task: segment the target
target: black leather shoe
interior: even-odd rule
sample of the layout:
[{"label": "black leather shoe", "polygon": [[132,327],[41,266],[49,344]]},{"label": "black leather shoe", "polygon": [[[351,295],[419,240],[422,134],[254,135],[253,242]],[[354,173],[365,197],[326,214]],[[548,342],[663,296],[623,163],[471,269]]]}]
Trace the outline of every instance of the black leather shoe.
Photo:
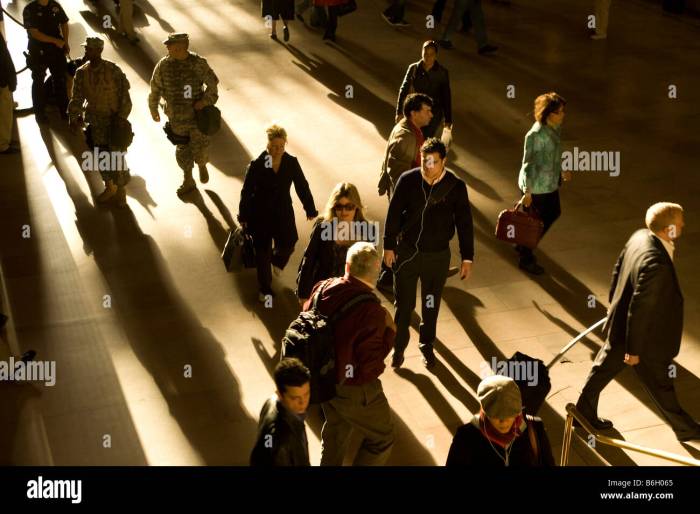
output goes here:
[{"label": "black leather shoe", "polygon": [[429,369],[433,368],[434,367],[436,363],[436,359],[435,355],[433,351],[423,353],[423,356],[422,361],[425,367]]},{"label": "black leather shoe", "polygon": [[404,361],[404,355],[402,354],[398,354],[395,352],[392,358],[392,360],[391,364],[392,368],[400,368],[402,365]]},{"label": "black leather shoe", "polygon": [[[613,428],[613,424],[612,421],[601,418],[595,418],[595,420],[588,418],[586,418],[589,423],[597,430],[607,430]],[[577,428],[581,427],[581,424],[574,418],[573,426]]]},{"label": "black leather shoe", "polygon": [[539,265],[533,261],[524,261],[526,262],[521,261],[519,264],[519,268],[531,274],[536,275],[540,275],[544,273],[544,268]]}]

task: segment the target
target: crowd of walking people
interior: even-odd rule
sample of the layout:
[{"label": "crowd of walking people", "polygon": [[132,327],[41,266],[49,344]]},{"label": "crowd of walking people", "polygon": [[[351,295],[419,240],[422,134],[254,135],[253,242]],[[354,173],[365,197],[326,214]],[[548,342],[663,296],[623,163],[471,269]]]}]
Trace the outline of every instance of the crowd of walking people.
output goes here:
[{"label": "crowd of walking people", "polygon": [[[458,0],[441,40],[423,43],[420,60],[409,65],[397,94],[394,126],[389,136],[383,161],[377,164],[377,193],[388,198],[381,243],[376,221],[368,220],[362,198],[371,194],[346,181],[335,185],[320,213],[299,159],[286,151],[288,136],[283,126],[267,126],[265,148],[246,168],[238,208],[239,229],[253,239],[260,302],[274,299],[273,280],[288,264],[299,239],[291,192],[292,184],[312,228],[297,273],[296,295],[302,310],[331,320],[335,392],[321,404],[323,417],[321,465],[343,465],[353,431],[361,433],[362,443],[352,462],[357,465],[385,465],[395,440],[391,410],[380,379],[390,354],[392,368],[402,368],[420,281],[421,320],[417,342],[426,369],[436,366],[436,328],[444,285],[451,274],[467,281],[475,270],[475,241],[468,184],[449,168],[448,154],[454,120],[449,71],[437,59],[441,48],[452,48],[451,37],[459,24],[474,30],[480,54],[496,51],[487,41],[480,1]],[[609,429],[612,422],[598,418],[597,405],[601,390],[627,365],[632,365],[681,441],[700,438],[700,427],[678,404],[672,380],[664,370],[678,354],[682,329],[682,298],[673,263],[673,244],[682,234],[683,210],[679,204],[659,203],[648,208],[645,228],[631,237],[615,266],[610,294],[611,307],[605,329],[606,345],[598,354],[578,406],[596,428]],[[47,123],[48,92],[74,133],[84,132],[86,146],[98,153],[125,154],[133,136],[128,119],[132,106],[129,81],[118,65],[102,58],[104,39],[89,36],[70,91],[66,89],[69,20],[57,0],[34,0],[23,11],[28,34],[34,110],[37,123]],[[175,32],[163,41],[167,54],[154,65],[147,102],[152,119],[158,123],[163,106],[166,138],[175,146],[175,160],[184,177],[177,194],[184,197],[198,187],[192,172],[197,163],[199,183],[208,183],[209,140],[218,119],[218,77],[205,58],[189,51],[189,35]],[[496,374],[483,379],[476,391],[481,410],[455,434],[446,465],[497,466],[550,466],[555,463],[543,421],[524,411],[521,390],[512,378]],[[572,180],[572,172],[562,170],[561,134],[567,101],[557,92],[547,92],[534,98],[533,125],[525,136],[521,169],[513,181],[526,212],[542,221],[541,238],[561,215],[560,188]],[[262,408],[258,438],[251,456],[252,465],[310,465],[304,420],[319,370],[295,357],[284,357],[274,371],[276,393]],[[275,0],[262,1],[262,15],[270,20],[270,37],[277,39],[277,21],[282,20],[284,41],[290,40],[289,20],[302,18],[310,3]],[[99,169],[106,187],[96,200],[125,207],[129,168],[123,159],[119,165]],[[545,273],[531,247],[513,243],[520,269],[535,276]],[[334,39],[341,3],[316,0],[314,7],[327,7],[325,39]],[[402,25],[406,1],[396,0],[382,15],[393,25]],[[393,296],[394,313],[381,306],[376,289]],[[651,312],[659,294],[670,311],[666,317]],[[457,234],[459,266],[452,268],[450,242]],[[127,14],[122,23],[126,37],[137,42]],[[437,0],[432,15],[440,20],[446,2]],[[0,64],[8,71],[3,40]],[[132,3],[121,0],[121,9],[129,12]],[[48,89],[44,78],[48,69],[53,78]],[[343,309],[360,295],[364,300]],[[653,341],[668,341],[661,350]]]}]

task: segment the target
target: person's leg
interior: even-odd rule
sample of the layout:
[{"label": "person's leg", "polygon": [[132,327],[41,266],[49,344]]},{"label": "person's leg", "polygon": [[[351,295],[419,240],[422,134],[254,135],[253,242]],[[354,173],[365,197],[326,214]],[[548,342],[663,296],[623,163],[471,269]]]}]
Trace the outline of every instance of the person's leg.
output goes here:
[{"label": "person's leg", "polygon": [[54,93],[56,98],[56,105],[62,118],[67,118],[67,111],[68,99],[66,85],[67,64],[65,55],[63,50],[56,48],[48,54],[48,64],[50,73],[53,80]]},{"label": "person's leg", "polygon": [[263,235],[253,234],[253,239],[255,248],[256,258],[257,276],[260,292],[265,295],[272,293],[271,285],[272,279],[271,267],[272,253],[272,238]]},{"label": "person's leg", "polygon": [[121,0],[119,9],[120,21],[120,28],[123,34],[124,34],[130,39],[136,39],[133,23],[133,0]]},{"label": "person's leg", "polygon": [[41,122],[46,120],[46,114],[45,110],[47,102],[46,93],[44,87],[46,73],[48,66],[43,56],[36,53],[32,53],[30,58],[32,63],[31,67],[32,77],[32,99],[36,120]]},{"label": "person's leg", "polygon": [[600,393],[626,366],[624,362],[624,345],[619,345],[613,346],[607,341],[597,354],[593,365],[576,405],[578,409],[584,416],[590,420],[596,420],[598,416],[597,412]]},{"label": "person's leg", "polygon": [[484,15],[481,0],[468,0],[467,8],[473,29],[478,49],[482,49],[488,45],[488,40]]},{"label": "person's leg", "polygon": [[634,367],[646,390],[679,439],[694,437],[700,437],[700,425],[683,409],[678,401],[673,380],[670,375],[671,363],[666,364],[656,364],[640,359],[640,363]]},{"label": "person's leg", "polygon": [[413,256],[415,252],[415,248],[400,249],[398,253],[398,260],[394,268],[394,294],[395,316],[394,321],[397,327],[394,348],[394,363],[401,362],[403,358],[403,354],[409,342],[409,329],[411,317],[415,308],[417,285],[419,274],[420,255]]},{"label": "person's leg", "polygon": [[3,152],[9,149],[12,140],[13,118],[13,105],[12,96],[8,86],[0,87],[0,152]]},{"label": "person's leg", "polygon": [[190,128],[189,124],[183,124],[171,121],[170,125],[173,131],[176,135],[189,136],[191,141],[186,144],[178,144],[176,147],[176,159],[178,166],[183,170],[183,183],[178,190],[178,194],[184,194],[193,190],[196,186],[192,175],[192,171],[194,164],[194,158],[192,150]]},{"label": "person's leg", "polygon": [[191,149],[193,160],[197,163],[199,171],[200,182],[207,183],[209,179],[207,164],[209,160],[209,152],[210,138],[198,130],[195,125],[190,128],[190,141],[189,145]]},{"label": "person's leg", "polygon": [[353,462],[353,466],[380,466],[385,464],[389,457],[394,443],[394,426],[390,406],[382,388],[381,381],[377,379],[360,387],[365,398],[361,407],[355,410],[352,417],[348,417],[348,421],[354,428],[363,434],[363,440]]},{"label": "person's leg", "polygon": [[328,22],[327,27],[330,35],[334,38],[335,36],[338,24],[338,11],[337,6],[329,6],[328,11]]},{"label": "person's leg", "polygon": [[354,411],[359,397],[356,390],[357,386],[336,386],[337,394],[332,400],[321,404],[325,420],[322,428],[321,441],[321,466],[342,466],[344,458],[348,448],[352,432],[352,426],[346,421],[345,416]]},{"label": "person's leg", "polygon": [[467,8],[467,2],[470,0],[455,0],[455,4],[453,9],[451,13],[446,27],[441,39],[444,41],[450,41],[457,29],[459,22]]},{"label": "person's leg", "polygon": [[544,224],[543,237],[551,227],[556,220],[560,217],[561,213],[559,190],[553,192],[541,195],[533,195],[533,204],[535,205],[535,209],[539,212]]},{"label": "person's leg", "polygon": [[433,346],[436,335],[436,326],[441,300],[442,291],[447,278],[450,260],[450,249],[441,252],[421,253],[420,273],[421,291],[421,322],[419,328],[419,348],[431,365],[434,359],[433,352]]},{"label": "person's leg", "polygon": [[432,9],[431,14],[434,18],[436,24],[440,23],[444,10],[446,4],[446,0],[436,0],[434,4]]},{"label": "person's leg", "polygon": [[271,259],[271,264],[280,269],[284,269],[293,253],[295,244],[288,241],[281,240],[277,238],[274,238],[274,247]]}]

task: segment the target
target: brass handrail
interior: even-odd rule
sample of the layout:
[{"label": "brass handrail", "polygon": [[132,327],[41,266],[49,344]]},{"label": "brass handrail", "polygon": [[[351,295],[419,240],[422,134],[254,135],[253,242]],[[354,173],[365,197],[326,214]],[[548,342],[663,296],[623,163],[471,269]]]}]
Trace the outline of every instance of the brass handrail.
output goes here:
[{"label": "brass handrail", "polygon": [[568,463],[573,430],[573,420],[576,419],[587,432],[595,437],[600,443],[611,446],[638,452],[644,454],[680,464],[691,466],[700,466],[700,460],[675,454],[673,453],[637,445],[620,439],[611,438],[600,434],[593,428],[586,418],[582,416],[573,403],[566,404],[567,415],[565,425],[562,452],[560,465],[565,467]]}]

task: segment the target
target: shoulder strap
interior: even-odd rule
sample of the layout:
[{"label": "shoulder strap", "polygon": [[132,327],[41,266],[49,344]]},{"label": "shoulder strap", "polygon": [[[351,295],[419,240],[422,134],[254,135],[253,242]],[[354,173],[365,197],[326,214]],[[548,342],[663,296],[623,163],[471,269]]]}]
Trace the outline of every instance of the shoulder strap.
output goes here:
[{"label": "shoulder strap", "polygon": [[330,319],[332,324],[340,318],[347,312],[355,306],[360,303],[368,301],[374,301],[378,302],[378,300],[374,294],[370,293],[364,293],[354,297],[348,301],[339,309],[332,315]]},{"label": "shoulder strap", "polygon": [[332,279],[327,279],[324,283],[319,289],[314,296],[312,303],[312,308],[313,310],[317,310],[319,299],[321,295]]}]

